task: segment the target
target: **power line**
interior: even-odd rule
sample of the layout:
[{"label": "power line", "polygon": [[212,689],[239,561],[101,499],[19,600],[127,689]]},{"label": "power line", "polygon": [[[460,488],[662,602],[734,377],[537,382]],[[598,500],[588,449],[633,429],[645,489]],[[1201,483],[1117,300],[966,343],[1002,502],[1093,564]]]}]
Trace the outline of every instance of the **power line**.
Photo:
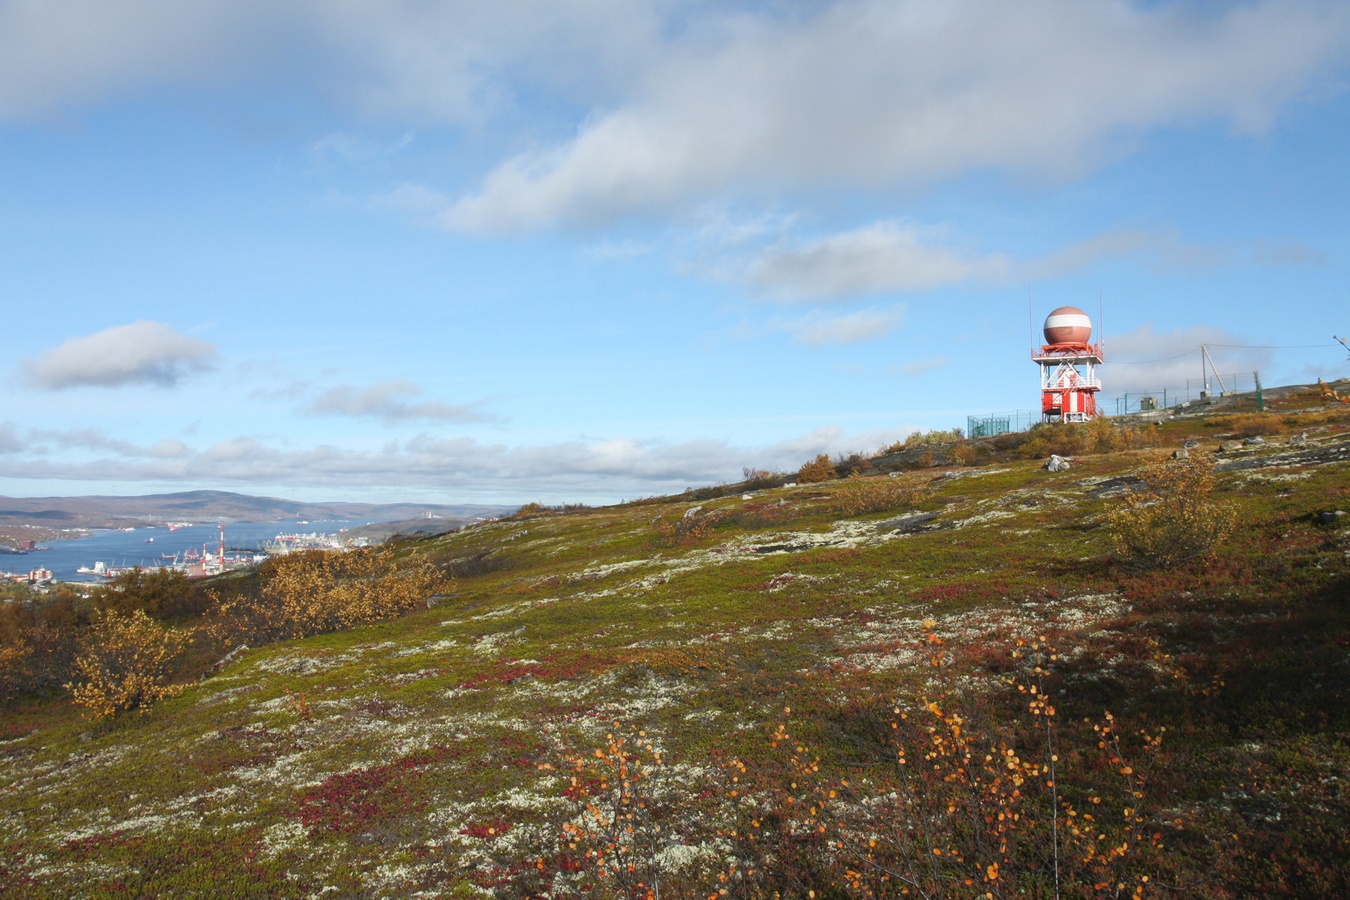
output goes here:
[{"label": "power line", "polygon": [[[1275,346],[1267,345],[1229,345],[1208,343],[1207,346],[1231,349],[1316,349],[1334,346],[1334,344],[1298,345]],[[1148,360],[1142,360],[1134,361],[1113,359],[1108,362],[1114,365],[1147,364],[1174,360],[1192,355],[1196,351],[1190,350],[1170,357]]]},{"label": "power line", "polygon": [[1133,361],[1112,359],[1103,363],[1103,365],[1118,365],[1147,364],[1174,360],[1193,355],[1195,351],[1191,350],[1171,357],[1149,360],[1139,360]]},{"label": "power line", "polygon": [[1301,345],[1279,346],[1247,345],[1226,345],[1209,343],[1208,346],[1215,347],[1242,349],[1314,349],[1333,346],[1333,344]]}]

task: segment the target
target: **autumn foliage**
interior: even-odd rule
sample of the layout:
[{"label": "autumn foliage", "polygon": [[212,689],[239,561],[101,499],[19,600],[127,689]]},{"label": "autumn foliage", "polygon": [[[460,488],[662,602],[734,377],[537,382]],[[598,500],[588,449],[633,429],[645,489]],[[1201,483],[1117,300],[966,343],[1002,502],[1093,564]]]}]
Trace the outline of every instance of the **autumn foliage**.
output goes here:
[{"label": "autumn foliage", "polygon": [[1211,556],[1236,527],[1236,512],[1232,504],[1212,497],[1215,484],[1215,460],[1211,457],[1194,456],[1181,459],[1158,459],[1146,465],[1142,471],[1143,489],[1126,495],[1108,519],[1117,548],[1140,569],[1166,569]]},{"label": "autumn foliage", "polygon": [[169,684],[175,662],[187,648],[192,636],[187,632],[162,625],[139,609],[127,614],[103,613],[86,633],[81,653],[74,661],[75,681],[67,685],[76,703],[84,707],[91,718],[102,718],[137,709],[143,710],[157,700],[180,693],[184,686]]},{"label": "autumn foliage", "polygon": [[798,481],[803,484],[824,482],[838,477],[837,469],[827,454],[820,454],[813,460],[804,464],[798,472]]},{"label": "autumn foliage", "polygon": [[289,554],[268,561],[259,569],[260,589],[255,595],[242,595],[223,601],[217,611],[216,635],[226,641],[243,640],[252,644],[292,639],[351,628],[400,615],[426,604],[427,599],[443,586],[444,578],[429,564],[397,566],[391,549],[364,549],[347,552],[315,550]]}]

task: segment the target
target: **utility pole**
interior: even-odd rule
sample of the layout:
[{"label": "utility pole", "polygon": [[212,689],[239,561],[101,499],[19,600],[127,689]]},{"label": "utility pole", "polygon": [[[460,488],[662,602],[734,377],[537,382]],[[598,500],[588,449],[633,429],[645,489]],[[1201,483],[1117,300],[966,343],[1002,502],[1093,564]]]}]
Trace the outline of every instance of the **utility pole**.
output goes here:
[{"label": "utility pole", "polygon": [[1202,373],[1205,373],[1205,379],[1204,384],[1206,393],[1209,391],[1208,373],[1205,372],[1204,366],[1206,360],[1208,364],[1221,388],[1221,392],[1220,397],[1226,394],[1228,390],[1217,370],[1217,368],[1208,352],[1207,345],[1203,343],[1201,344],[1202,356]]}]

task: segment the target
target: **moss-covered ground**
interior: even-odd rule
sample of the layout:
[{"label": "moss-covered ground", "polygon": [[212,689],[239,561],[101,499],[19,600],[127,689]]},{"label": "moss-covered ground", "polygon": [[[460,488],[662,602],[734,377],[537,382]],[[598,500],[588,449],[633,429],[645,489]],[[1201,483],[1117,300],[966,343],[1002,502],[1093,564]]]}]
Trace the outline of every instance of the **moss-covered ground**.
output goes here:
[{"label": "moss-covered ground", "polygon": [[[1161,745],[1147,749],[1151,776],[1142,814],[1167,843],[1130,862],[1160,895],[1215,896],[1350,896],[1350,518],[1319,515],[1350,506],[1350,423],[1333,411],[1298,427],[1321,457],[1290,459],[1289,430],[1223,459],[1257,463],[1220,469],[1218,493],[1238,505],[1241,525],[1209,562],[1175,571],[1138,572],[1114,552],[1106,515],[1146,456],[1194,436],[1212,453],[1221,429],[1197,422],[1164,426],[1159,441],[1169,446],[1078,457],[1069,471],[1051,474],[1033,459],[788,487],[694,502],[675,500],[525,515],[403,545],[402,552],[446,564],[457,580],[424,611],[373,626],[252,650],[147,712],[94,723],[63,702],[9,708],[0,724],[0,889],[5,896],[522,896],[537,891],[545,868],[559,891],[583,863],[568,860],[559,827],[573,811],[566,765],[604,746],[607,734],[645,732],[663,755],[651,792],[668,791],[668,832],[687,854],[664,851],[671,896],[709,896],[693,860],[713,858],[721,871],[740,845],[719,843],[711,792],[725,790],[725,761],[747,766],[745,789],[768,804],[790,767],[771,737],[782,721],[815,750],[824,774],[843,777],[870,758],[893,707],[934,698],[992,717],[1017,717],[1020,702],[1007,684],[1017,644],[1043,637],[1059,650],[1044,679],[1059,708],[1066,768],[1080,757],[1072,724],[1113,714],[1127,732],[1167,730]],[[822,897],[851,890],[801,866],[778,889],[819,884]],[[873,511],[841,516],[847,493],[875,483]],[[911,530],[903,520],[915,512],[937,514]]]}]

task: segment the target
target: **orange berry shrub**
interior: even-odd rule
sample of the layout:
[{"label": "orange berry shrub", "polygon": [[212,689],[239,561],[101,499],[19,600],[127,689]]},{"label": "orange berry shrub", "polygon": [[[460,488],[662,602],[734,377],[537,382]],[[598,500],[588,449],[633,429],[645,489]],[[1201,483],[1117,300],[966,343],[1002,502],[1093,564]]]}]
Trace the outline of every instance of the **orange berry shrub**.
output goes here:
[{"label": "orange berry shrub", "polygon": [[[819,897],[879,898],[1142,897],[1150,895],[1166,865],[1161,825],[1148,813],[1150,770],[1159,756],[1161,734],[1125,733],[1110,712],[1095,722],[1061,723],[1048,683],[1059,656],[1045,637],[1018,643],[1002,683],[1018,711],[1008,718],[984,707],[962,709],[970,702],[953,689],[919,701],[898,701],[865,740],[851,736],[844,754],[821,753],[790,728],[791,707],[767,736],[769,752],[729,758],[714,750],[696,765],[673,764],[644,730],[621,735],[618,722],[600,747],[538,766],[544,790],[563,800],[523,852],[494,864],[501,878],[488,885],[504,897],[720,898]],[[927,620],[926,665],[945,678],[950,656]]]},{"label": "orange berry shrub", "polygon": [[[1042,637],[1015,652],[1021,669],[1008,682],[1023,699],[1025,714],[1011,725],[999,725],[990,716],[959,712],[954,696],[895,704],[887,741],[847,777],[830,776],[821,757],[780,723],[771,744],[789,757],[792,778],[777,805],[791,817],[790,833],[814,840],[808,846],[824,879],[849,897],[1142,897],[1150,887],[1162,836],[1145,828],[1145,773],[1138,763],[1127,762],[1119,727],[1109,713],[1077,747],[1088,745],[1092,760],[1078,748],[1072,755],[1081,770],[1071,773],[1061,756],[1063,740],[1055,706],[1045,691],[1045,675],[1057,655]],[[1138,734],[1139,751],[1150,759],[1161,737]]]},{"label": "orange berry shrub", "polygon": [[523,833],[519,842],[483,840],[484,862],[475,883],[501,897],[555,898],[612,897],[627,900],[704,900],[732,887],[743,897],[768,896],[748,890],[764,873],[762,866],[743,863],[737,855],[736,824],[741,793],[728,773],[716,765],[689,765],[672,762],[646,730],[625,728],[617,721],[600,746],[581,753],[562,753],[537,766],[540,790],[553,801],[536,805],[547,810],[543,821],[516,824]]}]

